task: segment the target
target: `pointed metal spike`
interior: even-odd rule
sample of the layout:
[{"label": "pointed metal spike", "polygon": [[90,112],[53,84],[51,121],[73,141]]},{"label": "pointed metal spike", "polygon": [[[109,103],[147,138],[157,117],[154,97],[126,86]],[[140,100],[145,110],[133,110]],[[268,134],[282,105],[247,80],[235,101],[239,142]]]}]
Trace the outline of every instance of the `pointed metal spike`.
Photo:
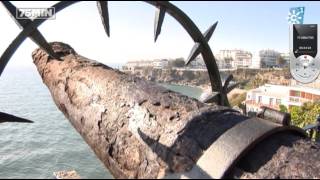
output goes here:
[{"label": "pointed metal spike", "polygon": [[[197,42],[193,47],[189,56],[188,55],[188,59],[186,61],[186,65],[187,65],[197,57],[201,52],[200,46],[201,47],[200,43]],[[209,28],[203,35],[206,41],[208,42],[210,39],[212,35],[215,30],[218,23],[217,21],[216,23],[215,23],[210,27]]]},{"label": "pointed metal spike", "polygon": [[0,123],[9,122],[16,122],[29,123],[33,123],[33,121],[26,119],[14,116],[6,113],[0,112]]},{"label": "pointed metal spike", "polygon": [[60,56],[59,56],[53,51],[51,46],[50,45],[46,40],[42,34],[41,34],[39,30],[35,29],[29,36],[29,38],[41,48],[45,51],[46,51],[47,54],[56,59],[60,59]]},{"label": "pointed metal spike", "polygon": [[33,41],[40,47],[48,54],[52,57],[56,59],[60,59],[60,57],[55,53],[54,52],[52,49],[50,45],[46,40],[42,34],[36,29],[37,30],[35,30],[31,33],[29,37],[30,37],[32,41]]},{"label": "pointed metal spike", "polygon": [[161,29],[162,25],[165,15],[166,10],[165,9],[165,8],[161,6],[157,8],[155,15],[154,30],[154,39],[155,43],[158,37],[161,32]]},{"label": "pointed metal spike", "polygon": [[230,92],[235,88],[240,85],[244,85],[248,83],[249,82],[251,81],[249,80],[245,80],[247,81],[242,81],[231,85],[227,88],[225,92],[228,94]]},{"label": "pointed metal spike", "polygon": [[201,50],[201,44],[199,43],[195,43],[195,44],[192,49],[186,61],[186,65],[190,64],[191,62],[192,61],[200,54]]},{"label": "pointed metal spike", "polygon": [[230,74],[225,81],[223,88],[225,92],[228,87],[233,78],[233,76],[234,75]]},{"label": "pointed metal spike", "polygon": [[97,4],[98,8],[102,21],[104,28],[108,37],[110,37],[110,31],[109,20],[108,3],[107,1],[97,1]]},{"label": "pointed metal spike", "polygon": [[216,92],[212,93],[213,92],[209,93],[202,94],[200,98],[199,99],[201,102],[206,103],[211,103],[216,102],[216,104],[219,100],[220,94]]},{"label": "pointed metal spike", "polygon": [[203,35],[206,41],[208,42],[210,39],[212,35],[215,30],[218,23],[218,21],[211,26],[209,28]]},{"label": "pointed metal spike", "polygon": [[228,94],[230,92],[238,86],[240,85],[240,83],[237,83],[233,84],[228,87],[227,88],[225,92]]},{"label": "pointed metal spike", "polygon": [[201,102],[206,103],[217,103],[218,104],[220,100],[220,95],[214,95],[216,96],[209,97],[203,101]]},{"label": "pointed metal spike", "polygon": [[228,94],[230,92],[235,88],[240,85],[244,85],[248,83],[249,81],[250,83],[250,80],[246,80],[246,81],[239,82],[229,86],[226,90],[225,92]]}]

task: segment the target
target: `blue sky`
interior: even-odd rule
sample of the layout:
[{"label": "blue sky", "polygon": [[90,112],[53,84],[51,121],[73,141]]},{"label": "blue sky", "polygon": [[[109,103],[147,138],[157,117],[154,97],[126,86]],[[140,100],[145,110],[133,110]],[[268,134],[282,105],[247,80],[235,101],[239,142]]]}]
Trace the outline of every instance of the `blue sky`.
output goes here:
[{"label": "blue sky", "polygon": [[[108,65],[124,63],[129,60],[134,60],[164,58],[187,57],[194,43],[182,27],[172,18],[167,14],[162,27],[162,31],[156,43],[153,42],[153,29],[155,8],[143,2],[109,2],[109,11],[111,31],[111,38],[107,37],[102,26],[95,2],[80,2],[58,13],[55,20],[49,20],[39,27],[39,29],[49,41],[62,41],[67,43],[74,47],[77,52],[92,59],[95,59]],[[220,49],[235,48],[247,50],[254,52],[263,49],[274,49],[283,52],[288,51],[289,43],[287,18],[290,7],[305,6],[305,18],[304,23],[311,23],[320,24],[320,2],[315,2],[296,1],[292,2],[172,2],[186,13],[192,19],[202,32],[215,22],[219,21],[217,28],[209,43],[215,53]],[[1,54],[4,50],[20,31],[18,27],[7,13],[3,6],[0,6],[0,16],[1,28],[0,33],[0,52]],[[32,41],[26,40],[13,57],[8,66],[32,66],[31,52],[37,47]],[[47,7],[52,5],[56,2],[20,2],[12,2],[18,7]]]}]

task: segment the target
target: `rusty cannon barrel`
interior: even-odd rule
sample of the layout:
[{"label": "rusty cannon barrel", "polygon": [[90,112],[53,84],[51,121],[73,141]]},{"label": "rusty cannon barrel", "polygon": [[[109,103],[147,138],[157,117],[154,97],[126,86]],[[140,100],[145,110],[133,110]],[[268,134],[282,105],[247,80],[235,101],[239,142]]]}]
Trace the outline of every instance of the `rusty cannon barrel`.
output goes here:
[{"label": "rusty cannon barrel", "polygon": [[281,125],[287,126],[291,125],[291,115],[289,113],[277,111],[277,110],[267,107],[262,107],[261,113],[260,111],[257,115],[257,117],[258,117],[275,122],[276,123],[283,124]]},{"label": "rusty cannon barrel", "polygon": [[320,165],[319,145],[306,139],[304,132],[300,129],[259,118],[249,118],[230,108],[216,105],[209,105],[202,103],[197,100],[166,89],[158,85],[124,73],[92,60],[86,58],[78,54],[67,44],[55,42],[50,44],[55,54],[60,56],[59,59],[52,58],[42,49],[36,49],[32,54],[34,62],[43,81],[50,91],[55,103],[115,178],[224,178],[228,177],[235,178],[320,178],[319,163]]}]

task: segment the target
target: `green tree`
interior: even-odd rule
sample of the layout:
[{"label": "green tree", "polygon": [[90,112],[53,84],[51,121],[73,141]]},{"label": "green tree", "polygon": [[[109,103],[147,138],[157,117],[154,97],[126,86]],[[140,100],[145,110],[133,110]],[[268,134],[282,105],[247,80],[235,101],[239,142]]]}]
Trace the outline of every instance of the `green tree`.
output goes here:
[{"label": "green tree", "polygon": [[281,104],[279,107],[280,108],[280,112],[288,112],[288,111],[287,107]]},{"label": "green tree", "polygon": [[290,109],[291,119],[292,125],[300,127],[303,127],[303,121],[304,121],[302,117],[303,112],[301,108],[297,106],[292,106]]},{"label": "green tree", "polygon": [[242,94],[235,93],[237,94],[233,94],[229,100],[231,107],[232,107],[236,106],[241,107],[241,104],[244,100],[245,102],[246,97],[246,93],[240,93]]},{"label": "green tree", "polygon": [[[317,116],[320,114],[320,102],[310,103],[311,102],[303,104],[304,105],[300,107],[294,106],[290,108],[291,118],[292,124],[294,125],[302,128],[310,124],[315,124]],[[316,139],[318,139],[320,136],[319,131],[317,134],[313,134],[312,137]]]}]

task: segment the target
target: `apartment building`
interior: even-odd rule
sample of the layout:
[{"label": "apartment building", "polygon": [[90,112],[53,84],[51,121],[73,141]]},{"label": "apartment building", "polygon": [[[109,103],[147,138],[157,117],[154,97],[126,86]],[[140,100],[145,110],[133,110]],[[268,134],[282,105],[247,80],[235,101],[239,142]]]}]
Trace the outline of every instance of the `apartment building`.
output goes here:
[{"label": "apartment building", "polygon": [[284,106],[288,109],[293,106],[301,106],[307,102],[312,102],[320,100],[320,90],[318,89],[308,87],[298,86],[288,86],[276,85],[266,84],[255,89],[248,91],[247,96],[245,101],[246,107],[246,112],[256,112],[260,111],[262,106],[264,106],[279,110],[280,110],[280,105]]},{"label": "apartment building", "polygon": [[162,59],[158,60],[154,60],[152,61],[148,60],[134,61],[130,61],[125,64],[122,69],[125,70],[131,70],[131,71],[137,68],[142,67],[148,67],[159,68],[163,68],[167,66],[168,66],[169,61],[166,59]]},{"label": "apartment building", "polygon": [[251,53],[247,51],[234,49],[235,50],[220,50],[218,54],[216,54],[216,56],[218,60],[218,64],[220,68],[242,68],[251,66],[252,56],[252,54]]},{"label": "apartment building", "polygon": [[274,50],[266,49],[268,50],[263,50],[259,51],[259,55],[261,63],[261,67],[266,68],[270,68],[278,66],[277,61],[277,60],[280,56],[280,53]]}]

